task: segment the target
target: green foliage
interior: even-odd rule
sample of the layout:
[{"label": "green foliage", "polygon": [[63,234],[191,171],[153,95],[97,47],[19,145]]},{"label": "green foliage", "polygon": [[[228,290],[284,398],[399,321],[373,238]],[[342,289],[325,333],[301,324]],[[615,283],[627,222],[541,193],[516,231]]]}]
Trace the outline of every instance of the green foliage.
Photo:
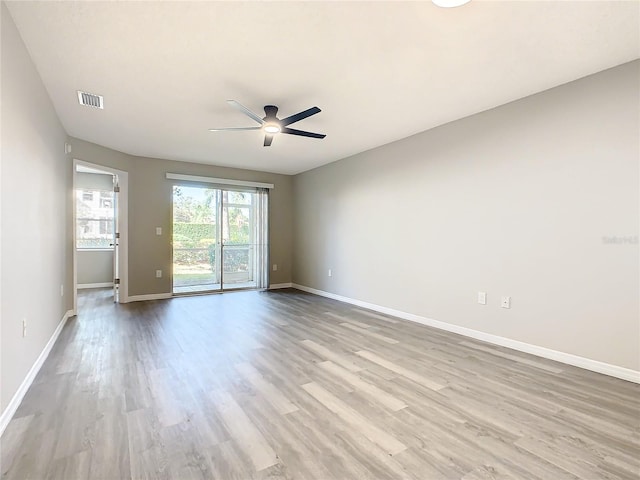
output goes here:
[{"label": "green foliage", "polygon": [[206,249],[200,249],[196,250],[174,250],[173,259],[174,263],[178,265],[195,265],[204,264],[208,263],[208,257]]},{"label": "green foliage", "polygon": [[212,245],[216,245],[216,240],[213,238],[203,238],[198,241],[198,248],[208,248]]},{"label": "green foliage", "polygon": [[228,238],[226,239],[228,243],[241,244],[245,244],[250,243],[250,229],[249,218],[246,214],[248,208],[229,207],[227,210],[226,221]]},{"label": "green foliage", "polygon": [[[252,202],[252,194],[245,192],[221,191],[207,188],[204,192],[194,192],[192,188],[175,186],[173,198],[174,202],[173,214],[174,224],[173,236],[174,262],[180,265],[198,265],[203,266],[208,264],[214,272],[216,263],[220,263],[218,256],[219,246],[216,237],[226,245],[243,245],[251,243],[251,229],[250,225]],[[224,260],[225,271],[249,271],[249,257],[248,250],[243,248],[237,249],[225,249]],[[223,206],[218,215],[221,201]]]},{"label": "green foliage", "polygon": [[234,249],[230,250],[226,250],[224,253],[224,272],[235,272],[248,271],[249,267],[249,253],[248,249]]},{"label": "green foliage", "polygon": [[173,242],[175,248],[206,248],[208,244],[205,242],[213,243],[215,236],[215,225],[208,223],[174,223],[173,228]]},{"label": "green foliage", "polygon": [[192,195],[195,188],[187,187],[174,186],[173,195],[173,213],[174,221],[187,223],[191,222],[196,223],[213,223],[217,209],[216,204],[216,189],[205,189],[204,194],[204,200],[195,199]]},{"label": "green foliage", "polygon": [[208,258],[212,271],[215,271],[215,263],[217,246],[213,244],[210,244],[208,248]]}]

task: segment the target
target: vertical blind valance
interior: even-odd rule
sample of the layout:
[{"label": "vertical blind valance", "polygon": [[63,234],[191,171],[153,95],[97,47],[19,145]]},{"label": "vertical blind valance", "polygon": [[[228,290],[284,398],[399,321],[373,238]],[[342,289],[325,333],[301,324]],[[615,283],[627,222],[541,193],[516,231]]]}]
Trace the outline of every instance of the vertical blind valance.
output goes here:
[{"label": "vertical blind valance", "polygon": [[204,183],[213,184],[217,186],[230,188],[230,187],[242,189],[242,188],[253,189],[273,189],[275,184],[240,180],[226,179],[211,177],[170,173],[166,173],[166,178],[172,180],[176,180],[190,182]]}]

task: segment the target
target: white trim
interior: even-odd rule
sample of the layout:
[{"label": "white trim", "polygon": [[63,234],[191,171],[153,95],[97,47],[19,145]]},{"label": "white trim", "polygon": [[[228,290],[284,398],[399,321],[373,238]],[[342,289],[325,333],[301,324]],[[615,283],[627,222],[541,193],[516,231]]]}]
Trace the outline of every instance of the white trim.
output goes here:
[{"label": "white trim", "polygon": [[0,436],[2,435],[21,403],[24,397],[51,351],[68,319],[76,314],[73,310],[69,310],[65,314],[37,359],[27,374],[22,383],[5,409],[0,416]]},{"label": "white trim", "polygon": [[220,185],[229,185],[273,189],[275,184],[247,181],[226,179],[210,177],[178,174],[170,173],[166,173],[166,178],[176,180],[190,181],[208,183],[212,183]]},{"label": "white trim", "polygon": [[85,289],[100,288],[113,287],[113,282],[104,282],[102,283],[97,283],[79,284],[77,285],[77,289]]},{"label": "white trim", "polygon": [[293,283],[291,287],[310,293],[369,309],[439,329],[451,332],[493,344],[556,361],[581,368],[603,374],[636,383],[640,383],[640,371],[630,369],[543,347],[479,331],[456,325],[385,307]]},{"label": "white trim", "polygon": [[285,283],[273,284],[269,285],[268,290],[282,289],[286,288],[290,288],[294,285],[290,282],[289,283]]},{"label": "white trim", "polygon": [[126,303],[141,301],[168,299],[174,296],[170,293],[163,293],[159,294],[150,294],[140,295],[128,296],[128,302]]}]

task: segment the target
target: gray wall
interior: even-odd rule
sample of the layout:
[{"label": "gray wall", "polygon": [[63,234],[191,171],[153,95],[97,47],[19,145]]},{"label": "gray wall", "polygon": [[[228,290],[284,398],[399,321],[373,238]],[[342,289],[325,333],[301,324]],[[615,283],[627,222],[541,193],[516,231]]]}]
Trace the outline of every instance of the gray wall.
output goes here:
[{"label": "gray wall", "polygon": [[[79,250],[76,254],[77,284],[80,286],[88,284],[112,283],[114,278],[113,269],[113,251],[101,250]],[[78,172],[76,173],[75,184],[76,188],[85,188],[105,190],[111,190],[113,187],[113,175]]]},{"label": "gray wall", "polygon": [[[271,284],[291,283],[292,267],[292,176],[175,161],[131,156],[88,142],[71,138],[73,158],[129,172],[129,295],[169,293],[172,289],[170,275],[172,264],[171,232],[172,216],[172,182],[166,179],[166,172],[272,183],[276,186],[271,192],[270,199],[270,262],[278,265],[278,271],[271,273]],[[164,270],[164,278],[155,278],[156,269]],[[155,227],[162,227],[164,233],[161,237],[155,234]]]},{"label": "gray wall", "polygon": [[77,281],[79,287],[82,288],[83,285],[96,284],[113,283],[113,251],[105,250],[78,250],[76,255]]},{"label": "gray wall", "polygon": [[[71,162],[64,153],[64,143],[67,137],[38,74],[4,3],[1,7],[1,114],[2,119],[0,212],[1,224],[0,271],[0,327],[2,335],[0,342],[0,409],[4,410],[40,354],[67,310],[72,308],[72,245],[68,227],[70,208],[72,176]],[[22,337],[22,321],[27,318],[27,337]],[[64,297],[60,293],[60,286],[64,285]]]},{"label": "gray wall", "polygon": [[[294,283],[476,330],[640,371],[639,260],[637,240],[639,219],[638,146],[639,65],[636,61],[296,176],[294,180]],[[610,237],[634,237],[636,243],[607,243]],[[499,296],[512,296],[512,309],[499,307]],[[477,304],[477,291],[488,292],[488,305]]]}]

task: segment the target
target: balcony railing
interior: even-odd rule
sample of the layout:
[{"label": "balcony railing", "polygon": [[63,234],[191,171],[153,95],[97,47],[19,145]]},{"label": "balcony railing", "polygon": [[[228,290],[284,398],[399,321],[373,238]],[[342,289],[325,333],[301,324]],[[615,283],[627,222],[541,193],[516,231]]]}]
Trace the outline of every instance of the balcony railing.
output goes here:
[{"label": "balcony railing", "polygon": [[192,248],[174,248],[173,269],[173,282],[174,288],[191,287],[200,285],[208,287],[207,289],[215,289],[220,288],[221,279],[220,274],[221,267],[220,262],[220,248],[223,252],[222,261],[223,270],[222,279],[225,286],[236,285],[251,286],[254,281],[254,244],[239,244],[221,245],[213,244],[208,247]]}]

